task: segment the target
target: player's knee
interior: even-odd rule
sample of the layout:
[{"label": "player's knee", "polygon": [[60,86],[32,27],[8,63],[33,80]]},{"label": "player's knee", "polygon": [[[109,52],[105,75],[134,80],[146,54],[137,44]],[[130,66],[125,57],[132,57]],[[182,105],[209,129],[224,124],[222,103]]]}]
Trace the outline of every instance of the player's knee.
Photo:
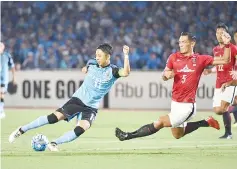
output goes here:
[{"label": "player's knee", "polygon": [[79,122],[78,120],[77,126],[79,126],[85,130],[88,130],[89,129],[91,125],[89,121],[85,120],[80,120]]},{"label": "player's knee", "polygon": [[214,112],[218,115],[222,115],[224,112],[222,108],[220,107],[216,108],[214,108]]},{"label": "player's knee", "polygon": [[74,130],[75,133],[77,137],[78,137],[86,131],[80,126],[76,126]]},{"label": "player's knee", "polygon": [[159,125],[159,128],[167,127],[171,127],[170,121],[168,116],[161,116],[161,118],[160,116],[158,120],[157,123],[158,121],[157,125]]},{"label": "player's knee", "polygon": [[161,129],[159,128],[163,127],[163,123],[164,122],[160,121],[160,119],[158,120],[153,122],[154,128],[157,129]]},{"label": "player's knee", "polygon": [[49,124],[53,124],[58,122],[58,119],[56,115],[52,113],[53,114],[51,114],[47,116]]},{"label": "player's knee", "polygon": [[179,134],[173,134],[173,137],[177,139],[179,139],[183,137],[183,135]]},{"label": "player's knee", "polygon": [[185,132],[184,128],[173,128],[171,129],[173,137],[177,139],[179,139],[183,137]]}]

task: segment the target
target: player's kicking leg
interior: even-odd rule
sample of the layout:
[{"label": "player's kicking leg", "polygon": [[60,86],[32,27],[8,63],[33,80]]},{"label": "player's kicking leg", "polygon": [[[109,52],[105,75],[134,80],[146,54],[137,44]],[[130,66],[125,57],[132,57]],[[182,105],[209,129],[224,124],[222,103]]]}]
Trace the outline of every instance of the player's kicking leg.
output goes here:
[{"label": "player's kicking leg", "polygon": [[[81,113],[77,115],[77,122],[76,126],[73,130],[66,133],[60,137],[54,140],[48,144],[48,149],[51,151],[59,151],[58,149],[58,145],[61,144],[70,142],[76,139],[81,135],[87,130],[89,129],[94,119],[95,115],[94,113],[84,112],[86,113],[82,112]],[[67,120],[69,121],[72,117]]]},{"label": "player's kicking leg", "polygon": [[46,116],[42,116],[36,119],[30,123],[27,124],[23,126],[18,127],[17,129],[10,134],[9,138],[9,142],[12,143],[16,140],[15,139],[19,137],[23,134],[32,129],[34,129],[43,126],[47,124],[52,124],[56,123],[61,120],[65,119],[65,115],[60,112],[56,112]]}]

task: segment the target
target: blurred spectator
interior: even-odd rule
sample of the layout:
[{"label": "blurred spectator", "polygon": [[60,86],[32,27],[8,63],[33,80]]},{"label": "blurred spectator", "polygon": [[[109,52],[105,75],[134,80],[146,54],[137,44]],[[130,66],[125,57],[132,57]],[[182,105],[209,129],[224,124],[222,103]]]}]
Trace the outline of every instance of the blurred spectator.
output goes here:
[{"label": "blurred spectator", "polygon": [[157,57],[156,53],[152,53],[151,52],[150,57],[147,62],[147,68],[150,70],[155,70],[159,68],[160,66],[161,68],[161,59]]},{"label": "blurred spectator", "polygon": [[[178,49],[177,41],[179,36],[182,31],[189,31],[196,35],[198,42],[196,46],[195,51],[199,53],[212,54],[212,48],[216,45],[215,30],[216,23],[223,21],[227,25],[232,34],[237,28],[237,2],[226,1],[220,2],[215,1],[201,2],[182,1],[176,2],[161,1],[157,2],[153,1],[125,2],[65,2],[48,2],[44,1],[40,2],[21,2],[7,1],[1,3],[1,24],[1,35],[2,39],[6,44],[8,49],[12,54],[16,62],[22,64],[22,69],[28,68],[49,69],[57,69],[80,68],[90,59],[94,57],[95,50],[98,45],[104,42],[108,42],[112,44],[114,48],[114,54],[111,59],[118,64],[122,62],[118,55],[122,54],[122,46],[125,44],[131,46],[130,61],[132,69],[141,69],[145,68],[154,69],[163,69],[167,59],[170,54]],[[33,52],[33,56],[34,64],[28,62],[32,56],[29,52]],[[153,52],[160,57],[154,58]]]},{"label": "blurred spectator", "polygon": [[123,65],[123,62],[121,58],[121,55],[117,54],[118,55],[115,55],[113,63],[119,67],[123,67],[124,63]]},{"label": "blurred spectator", "polygon": [[137,49],[132,47],[131,47],[129,52],[129,56],[130,64],[131,68],[136,69],[139,67],[137,65],[140,58],[140,56],[137,52]]},{"label": "blurred spectator", "polygon": [[70,61],[69,52],[65,50],[66,51],[63,51],[62,55],[63,53],[63,57],[61,61],[60,62],[59,68],[64,69],[70,68]]},{"label": "blurred spectator", "polygon": [[25,70],[30,69],[34,69],[35,67],[34,60],[34,56],[33,52],[28,52],[28,54],[22,65],[22,69]]}]

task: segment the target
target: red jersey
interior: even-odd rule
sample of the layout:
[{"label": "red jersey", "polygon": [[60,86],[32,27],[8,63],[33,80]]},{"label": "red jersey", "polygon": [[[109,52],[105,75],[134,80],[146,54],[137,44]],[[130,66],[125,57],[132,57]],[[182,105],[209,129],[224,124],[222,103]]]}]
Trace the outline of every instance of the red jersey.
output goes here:
[{"label": "red jersey", "polygon": [[196,92],[198,87],[199,81],[203,71],[207,66],[212,64],[214,60],[212,56],[206,55],[193,54],[192,56],[183,56],[180,52],[176,52],[178,53],[170,54],[166,67],[173,70],[175,75],[174,78],[172,93],[172,100],[178,102],[190,103],[194,103],[195,102]]},{"label": "red jersey", "polygon": [[[230,71],[235,70],[235,66],[237,54],[237,47],[235,45],[231,44],[230,43],[230,48],[231,52],[230,61],[228,64],[222,65],[217,65],[216,67],[217,73],[216,84],[216,88],[221,88],[222,84],[229,81],[233,80],[232,76],[230,75]],[[219,45],[213,48],[213,55],[216,57],[222,57],[224,53],[224,46],[222,49]]]}]

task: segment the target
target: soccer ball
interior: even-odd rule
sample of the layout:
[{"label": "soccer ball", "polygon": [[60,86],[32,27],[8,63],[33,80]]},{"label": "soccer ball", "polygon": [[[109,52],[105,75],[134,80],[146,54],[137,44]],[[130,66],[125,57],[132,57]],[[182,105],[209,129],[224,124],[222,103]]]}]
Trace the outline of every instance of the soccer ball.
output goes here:
[{"label": "soccer ball", "polygon": [[45,151],[46,148],[49,141],[48,141],[47,137],[41,134],[38,134],[32,138],[31,143],[32,148],[36,151]]}]

